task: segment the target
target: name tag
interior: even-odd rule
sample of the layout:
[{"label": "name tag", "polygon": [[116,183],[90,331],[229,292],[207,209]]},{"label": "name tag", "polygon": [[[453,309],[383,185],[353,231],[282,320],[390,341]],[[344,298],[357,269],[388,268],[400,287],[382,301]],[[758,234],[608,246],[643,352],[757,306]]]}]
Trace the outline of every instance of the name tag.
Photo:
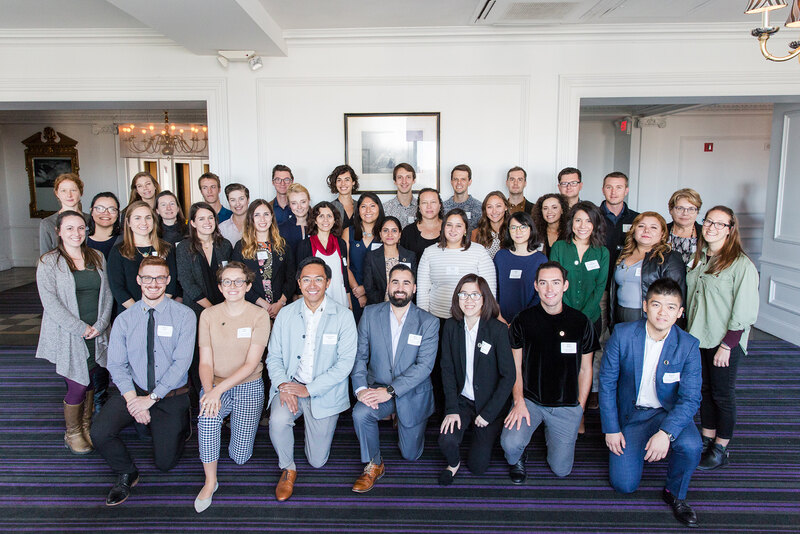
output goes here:
[{"label": "name tag", "polygon": [[371,243],[371,247],[370,245],[371,250],[376,250],[382,246],[382,243]]},{"label": "name tag", "polygon": [[622,226],[623,232],[627,233],[631,228],[632,225],[630,224],[623,224]]},{"label": "name tag", "polygon": [[561,354],[577,354],[577,342],[561,342]]},{"label": "name tag", "polygon": [[338,338],[337,334],[323,334],[323,338],[322,341],[323,345],[333,345],[337,343]]},{"label": "name tag", "polygon": [[672,373],[665,373],[663,376],[663,383],[667,384],[672,383],[679,382],[680,380],[680,372],[674,372]]},{"label": "name tag", "polygon": [[347,267],[347,258],[344,258],[343,256],[342,261],[344,266]]},{"label": "name tag", "polygon": [[161,337],[172,337],[173,333],[173,327],[168,325],[158,325],[157,328],[157,335]]},{"label": "name tag", "polygon": [[447,266],[446,269],[446,274],[449,275],[457,275],[459,271],[457,266]]},{"label": "name tag", "polygon": [[509,278],[512,279],[521,279],[522,274],[522,270],[518,269],[512,269],[509,274]]},{"label": "name tag", "polygon": [[408,216],[407,221],[409,223],[414,223],[416,220],[415,216]]},{"label": "name tag", "polygon": [[635,271],[635,276],[637,277],[641,277],[641,267],[637,267]]},{"label": "name tag", "polygon": [[492,345],[486,342],[482,342],[480,346],[480,352],[485,355],[488,354],[492,347]]},{"label": "name tag", "polygon": [[237,338],[251,338],[251,328],[249,327],[243,327],[245,328],[241,328],[237,329]]},{"label": "name tag", "polygon": [[422,337],[421,335],[413,334],[409,334],[408,337],[408,344],[411,345],[415,346],[419,346],[421,345]]},{"label": "name tag", "polygon": [[588,271],[595,270],[600,268],[599,262],[596,260],[592,260],[585,263],[586,269]]},{"label": "name tag", "polygon": [[257,259],[260,260],[266,260],[268,257],[268,252],[263,250],[257,252]]},{"label": "name tag", "polygon": [[228,261],[223,261],[225,260],[221,261],[221,267],[224,268],[228,265]]},{"label": "name tag", "polygon": [[411,263],[409,262],[398,262],[398,264],[407,266],[410,270],[411,266]]}]

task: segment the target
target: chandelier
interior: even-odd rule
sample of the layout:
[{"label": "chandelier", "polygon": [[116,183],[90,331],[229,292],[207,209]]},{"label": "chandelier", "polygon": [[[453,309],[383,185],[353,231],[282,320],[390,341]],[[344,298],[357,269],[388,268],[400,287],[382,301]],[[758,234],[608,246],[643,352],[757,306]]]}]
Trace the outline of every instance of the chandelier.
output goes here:
[{"label": "chandelier", "polygon": [[119,125],[117,129],[120,136],[120,146],[124,158],[126,153],[134,155],[149,154],[159,154],[165,156],[180,155],[190,157],[198,157],[207,156],[208,143],[207,126],[169,124],[168,111],[164,111],[164,126],[159,131],[153,123],[146,126],[136,126],[135,124]]},{"label": "chandelier", "polygon": [[[790,52],[784,56],[776,56],[770,53],[767,49],[767,42],[772,35],[778,32],[780,28],[776,26],[770,26],[769,19],[769,15],[770,11],[783,8],[787,6],[786,0],[749,0],[744,14],[751,14],[762,13],[762,26],[752,30],[751,34],[758,38],[762,55],[768,60],[781,62],[790,60],[800,56],[800,41],[794,41],[789,44]],[[792,5],[785,26],[793,28],[800,27],[800,0],[791,0]]]}]

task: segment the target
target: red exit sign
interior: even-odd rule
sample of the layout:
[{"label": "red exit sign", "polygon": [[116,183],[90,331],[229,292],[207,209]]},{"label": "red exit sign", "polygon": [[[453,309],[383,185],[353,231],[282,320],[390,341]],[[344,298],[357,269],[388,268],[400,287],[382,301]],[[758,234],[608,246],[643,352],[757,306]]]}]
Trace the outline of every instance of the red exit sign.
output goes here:
[{"label": "red exit sign", "polygon": [[713,152],[714,147],[714,143],[708,142],[706,143],[704,143],[704,152]]}]

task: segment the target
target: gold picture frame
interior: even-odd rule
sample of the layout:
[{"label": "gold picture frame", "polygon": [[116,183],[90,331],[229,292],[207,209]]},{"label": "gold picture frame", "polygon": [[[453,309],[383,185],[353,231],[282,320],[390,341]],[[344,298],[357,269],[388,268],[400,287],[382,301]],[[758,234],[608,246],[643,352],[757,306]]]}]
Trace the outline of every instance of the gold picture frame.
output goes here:
[{"label": "gold picture frame", "polygon": [[54,182],[58,175],[65,173],[78,173],[79,169],[77,145],[77,141],[60,132],[56,132],[52,127],[47,127],[42,131],[34,134],[22,141],[25,146],[25,163],[28,176],[30,195],[30,202],[29,206],[31,218],[44,218],[56,212],[60,209],[59,203],[54,194],[53,187]]}]

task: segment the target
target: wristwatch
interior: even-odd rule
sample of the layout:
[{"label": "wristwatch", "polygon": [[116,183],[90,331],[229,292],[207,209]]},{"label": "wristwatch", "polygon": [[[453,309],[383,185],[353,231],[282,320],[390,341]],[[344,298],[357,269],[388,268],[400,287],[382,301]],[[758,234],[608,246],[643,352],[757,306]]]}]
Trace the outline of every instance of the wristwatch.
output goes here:
[{"label": "wristwatch", "polygon": [[389,393],[391,397],[395,397],[396,395],[394,387],[390,385],[386,387],[387,394],[388,393]]},{"label": "wristwatch", "polygon": [[149,398],[155,402],[157,402],[161,399],[160,398],[155,392],[151,392],[149,396]]},{"label": "wristwatch", "polygon": [[665,433],[668,437],[670,442],[674,442],[676,438],[674,438],[676,437],[663,429],[658,429]]}]

